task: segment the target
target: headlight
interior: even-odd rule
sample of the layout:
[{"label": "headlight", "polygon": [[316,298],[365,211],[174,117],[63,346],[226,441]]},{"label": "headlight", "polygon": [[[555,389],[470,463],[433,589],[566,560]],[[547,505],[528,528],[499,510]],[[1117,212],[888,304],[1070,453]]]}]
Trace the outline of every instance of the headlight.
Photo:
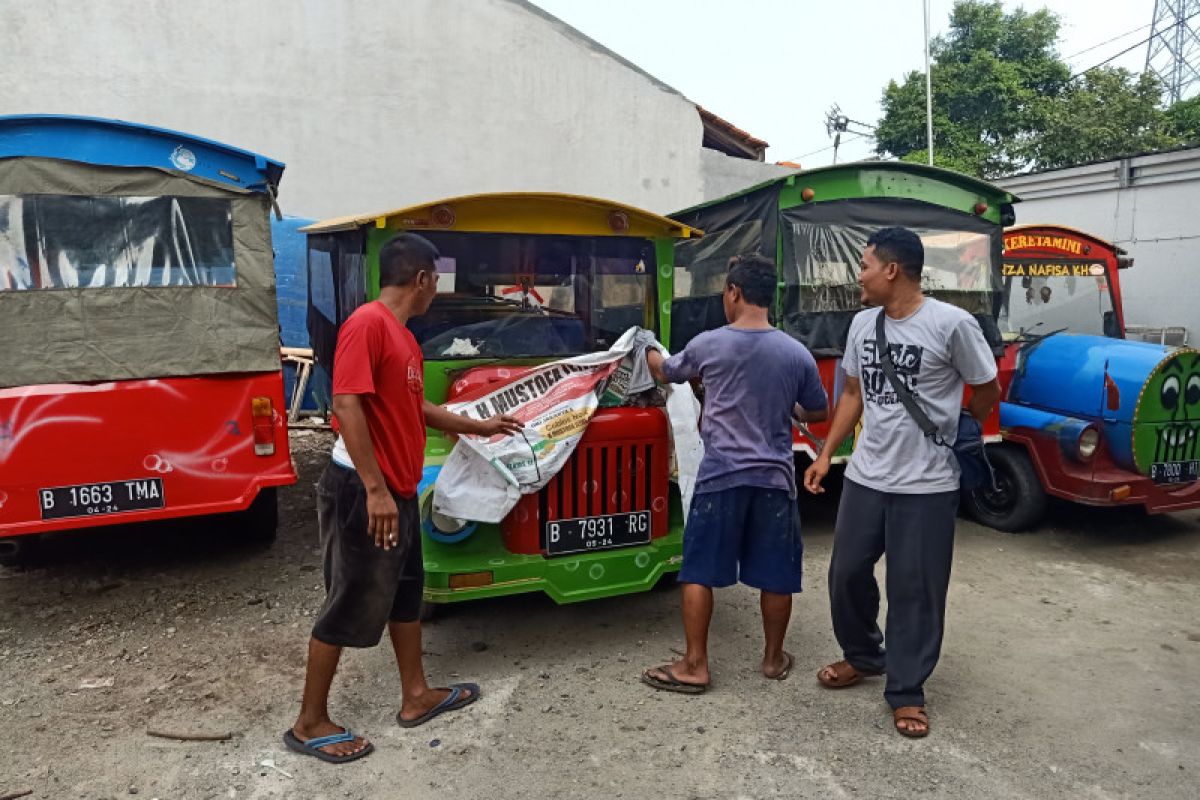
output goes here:
[{"label": "headlight", "polygon": [[442,543],[451,544],[459,542],[470,536],[476,528],[476,523],[442,514],[433,509],[433,493],[431,488],[423,494],[420,506],[421,527],[432,540]]},{"label": "headlight", "polygon": [[1100,433],[1097,428],[1089,426],[1080,435],[1077,444],[1077,450],[1079,458],[1086,461],[1093,457],[1100,443]]}]

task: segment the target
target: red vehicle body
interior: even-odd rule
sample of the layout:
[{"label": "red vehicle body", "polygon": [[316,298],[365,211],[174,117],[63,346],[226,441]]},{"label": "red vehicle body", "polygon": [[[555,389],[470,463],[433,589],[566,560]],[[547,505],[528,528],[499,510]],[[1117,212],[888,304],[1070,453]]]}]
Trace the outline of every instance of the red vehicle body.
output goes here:
[{"label": "red vehicle body", "polygon": [[0,557],[14,557],[32,534],[235,511],[247,536],[269,540],[276,528],[275,487],[296,481],[289,454],[275,312],[269,213],[283,165],[253,154],[180,133],[107,120],[52,117],[0,117],[0,220],[0,335],[11,349],[0,355]]},{"label": "red vehicle body", "polygon": [[[998,490],[975,492],[964,498],[967,511],[981,522],[1003,530],[1016,531],[1032,528],[1044,513],[1048,496],[1094,506],[1140,505],[1151,514],[1200,507],[1200,462],[1191,443],[1200,432],[1200,354],[1188,349],[1126,340],[1119,271],[1133,265],[1124,250],[1089,234],[1060,226],[1028,225],[1007,229],[1002,268],[1005,285],[1000,321],[1011,341],[1000,362],[1002,442],[988,451],[997,472]],[[1171,372],[1185,391],[1171,390]]]}]

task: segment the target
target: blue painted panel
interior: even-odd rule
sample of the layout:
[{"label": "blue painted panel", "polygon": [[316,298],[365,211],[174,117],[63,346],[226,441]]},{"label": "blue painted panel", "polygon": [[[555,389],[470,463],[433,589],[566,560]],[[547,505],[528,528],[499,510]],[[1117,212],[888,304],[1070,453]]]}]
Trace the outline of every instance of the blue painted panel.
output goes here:
[{"label": "blue painted panel", "polygon": [[1120,409],[1103,415],[1127,423],[1132,423],[1139,393],[1156,365],[1168,355],[1170,349],[1161,345],[1080,334],[1064,334],[1049,336],[1023,352],[1009,396],[1013,402],[1089,419],[1100,419],[1105,399],[1105,368],[1120,391]]},{"label": "blue painted panel", "polygon": [[[276,290],[281,342],[286,347],[311,347],[306,321],[308,301],[307,264],[307,236],[298,232],[301,227],[312,224],[314,220],[298,217],[287,216],[281,221],[271,217],[272,239],[275,257]],[[314,367],[302,407],[307,410],[326,409],[330,403],[330,381],[323,369]],[[295,380],[294,369],[285,366],[284,373],[286,397],[290,399]]]},{"label": "blue painted panel", "polygon": [[[1095,421],[1100,424],[1109,452],[1116,463],[1128,469],[1135,469],[1132,446],[1133,421],[1139,397],[1155,367],[1170,354],[1172,349],[1161,345],[1080,334],[1056,334],[1030,346],[1022,353],[1008,398],[1011,403]],[[1113,411],[1106,408],[1105,371],[1119,390],[1119,407]],[[1015,424],[1015,409],[1001,407],[1002,424]]]},{"label": "blue painted panel", "polygon": [[0,158],[23,157],[43,157],[107,166],[148,167],[180,172],[232,187],[261,192],[278,186],[284,167],[283,163],[251,152],[192,135],[160,128],[109,119],[58,115],[0,115]]}]

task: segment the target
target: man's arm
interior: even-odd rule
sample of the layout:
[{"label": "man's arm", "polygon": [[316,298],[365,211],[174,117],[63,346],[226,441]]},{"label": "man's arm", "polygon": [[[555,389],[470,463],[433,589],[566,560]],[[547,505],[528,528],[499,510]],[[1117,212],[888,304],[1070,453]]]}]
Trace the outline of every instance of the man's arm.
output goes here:
[{"label": "man's arm", "polygon": [[796,403],[793,408],[793,417],[801,423],[820,422],[828,419],[828,407],[815,410],[809,410]]},{"label": "man's arm", "polygon": [[333,411],[337,419],[339,429],[350,457],[367,493],[368,532],[378,546],[386,550],[396,545],[398,538],[398,509],[375,457],[367,423],[360,396],[356,394],[335,394],[333,398]]},{"label": "man's arm", "polygon": [[500,434],[511,435],[521,431],[524,425],[515,418],[508,415],[497,415],[484,420],[477,420],[451,412],[426,399],[423,403],[423,411],[426,425],[444,433],[477,435],[489,437]]},{"label": "man's arm", "polygon": [[994,378],[988,382],[971,386],[971,394],[967,407],[969,413],[979,421],[982,425],[990,414],[1001,395],[1001,389],[998,379]]},{"label": "man's arm", "polygon": [[665,358],[661,352],[649,346],[646,350],[646,359],[647,365],[655,381],[661,384],[671,383],[666,376],[663,370],[663,365]]},{"label": "man's arm", "polygon": [[860,379],[847,376],[846,381],[836,405],[830,431],[820,454],[804,473],[804,486],[809,493],[817,494],[825,492],[820,484],[831,468],[831,459],[846,437],[851,434],[861,417],[863,410]]}]

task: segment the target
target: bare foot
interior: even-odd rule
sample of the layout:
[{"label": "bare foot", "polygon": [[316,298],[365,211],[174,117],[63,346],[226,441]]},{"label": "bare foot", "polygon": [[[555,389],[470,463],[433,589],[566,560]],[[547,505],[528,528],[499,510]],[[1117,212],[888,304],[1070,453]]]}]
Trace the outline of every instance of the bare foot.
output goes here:
[{"label": "bare foot", "polygon": [[[335,724],[327,718],[310,724],[305,724],[298,720],[292,728],[293,735],[302,743],[312,739],[343,733],[345,729]],[[330,755],[337,756],[346,756],[356,754],[368,746],[368,741],[362,737],[356,735],[353,741],[344,742],[322,746],[317,749]]]}]

